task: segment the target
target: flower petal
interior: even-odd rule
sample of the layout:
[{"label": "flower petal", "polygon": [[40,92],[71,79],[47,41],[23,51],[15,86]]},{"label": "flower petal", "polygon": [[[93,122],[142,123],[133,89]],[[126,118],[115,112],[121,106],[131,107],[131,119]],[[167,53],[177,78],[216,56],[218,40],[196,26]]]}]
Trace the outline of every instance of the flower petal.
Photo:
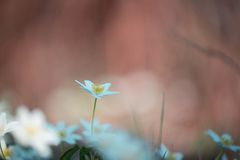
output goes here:
[{"label": "flower petal", "polygon": [[76,134],[74,134],[70,136],[76,140],[80,140],[81,138],[81,136]]},{"label": "flower petal", "polygon": [[95,84],[93,82],[89,80],[85,80],[84,82],[87,88],[91,90],[93,85]]},{"label": "flower petal", "polygon": [[77,82],[83,90],[84,90],[93,96],[93,97],[98,98],[96,94],[93,92],[92,87],[93,83],[91,81],[87,80],[85,80],[85,83],[86,85],[83,84],[77,80],[74,81]]},{"label": "flower petal", "polygon": [[103,124],[102,127],[103,131],[105,131],[111,128],[111,125],[109,124]]},{"label": "flower petal", "polygon": [[227,155],[225,153],[221,158],[221,160],[228,160]]},{"label": "flower petal", "polygon": [[2,151],[3,149],[4,151],[7,147],[4,139],[2,137],[1,142]]},{"label": "flower petal", "polygon": [[76,140],[71,137],[64,139],[65,143],[66,141],[67,143],[72,145],[75,144],[76,141],[74,141]]},{"label": "flower petal", "polygon": [[29,110],[28,110],[26,106],[22,105],[18,107],[17,111],[17,115],[19,122],[20,120],[22,124],[23,123],[28,122],[28,118],[31,114]]},{"label": "flower petal", "polygon": [[104,91],[103,92],[107,91],[110,87],[111,85],[111,83],[104,83],[102,86],[104,87]]},{"label": "flower petal", "polygon": [[65,129],[66,126],[64,122],[59,122],[59,124],[58,122],[56,126],[57,130],[59,130],[60,131]]},{"label": "flower petal", "polygon": [[15,121],[16,122],[11,122],[7,124],[5,131],[5,133],[7,133],[12,131],[18,128],[19,124],[19,122]]},{"label": "flower petal", "polygon": [[78,130],[79,129],[78,125],[72,125],[68,127],[66,131],[68,132],[66,133],[72,133]]},{"label": "flower petal", "polygon": [[163,144],[162,144],[159,150],[159,153],[161,157],[164,157],[164,155],[166,159],[167,158],[169,153],[169,151],[167,147]]},{"label": "flower petal", "polygon": [[79,81],[77,80],[74,81],[79,84],[81,87],[85,88],[86,86]]},{"label": "flower petal", "polygon": [[104,91],[106,92],[102,92],[104,93],[97,95],[102,98],[102,97],[106,96],[115,95],[119,93],[120,92],[108,91]]},{"label": "flower petal", "polygon": [[74,135],[69,135],[68,137],[64,139],[64,141],[70,144],[75,144],[77,140],[80,140],[81,138],[81,136],[80,135],[72,134]]},{"label": "flower petal", "polygon": [[240,150],[240,146],[233,145],[226,147],[234,152],[239,152]]},{"label": "flower petal", "polygon": [[175,153],[174,156],[175,156],[175,160],[182,160],[183,158],[183,154],[181,153]]},{"label": "flower petal", "polygon": [[210,136],[213,141],[217,143],[221,143],[221,138],[214,132],[210,129],[208,129],[205,133],[209,136]]},{"label": "flower petal", "polygon": [[90,123],[82,119],[81,118],[80,122],[84,129],[86,130],[90,130],[91,128]]},{"label": "flower petal", "polygon": [[7,123],[6,117],[6,113],[1,113],[0,118],[0,126],[4,128],[5,128],[5,127]]}]

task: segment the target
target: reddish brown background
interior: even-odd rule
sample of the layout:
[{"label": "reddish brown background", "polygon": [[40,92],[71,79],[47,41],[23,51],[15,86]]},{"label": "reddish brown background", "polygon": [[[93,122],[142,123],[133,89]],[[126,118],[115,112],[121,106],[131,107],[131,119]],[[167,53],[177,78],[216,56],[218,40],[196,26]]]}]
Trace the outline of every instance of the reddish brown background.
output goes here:
[{"label": "reddish brown background", "polygon": [[[32,106],[44,106],[49,94],[65,82],[70,83],[75,79],[95,79],[104,74],[123,76],[140,71],[153,72],[165,89],[169,105],[178,105],[179,95],[183,95],[184,99],[191,99],[191,91],[178,81],[190,82],[190,87],[194,86],[194,98],[196,98],[193,118],[185,125],[194,127],[207,122],[203,119],[210,119],[213,126],[236,134],[240,132],[237,126],[240,119],[240,85],[239,81],[240,75],[240,44],[240,0],[184,0],[180,1],[168,0],[104,0],[100,1],[94,0],[20,0],[1,0],[0,5],[0,92],[2,96],[11,95],[11,102],[16,106],[23,103]],[[172,97],[167,95],[170,87],[176,83],[178,94]],[[187,110],[180,113],[185,117],[192,113]]]}]

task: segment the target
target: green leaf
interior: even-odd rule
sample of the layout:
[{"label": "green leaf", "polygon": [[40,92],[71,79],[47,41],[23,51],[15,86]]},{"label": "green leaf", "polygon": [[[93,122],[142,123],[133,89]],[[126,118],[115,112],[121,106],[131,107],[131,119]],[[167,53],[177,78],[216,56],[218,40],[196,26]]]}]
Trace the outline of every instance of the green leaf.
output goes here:
[{"label": "green leaf", "polygon": [[78,145],[76,145],[72,148],[71,148],[64,153],[61,157],[60,160],[71,160],[71,157],[80,149]]},{"label": "green leaf", "polygon": [[91,148],[82,147],[80,150],[79,154],[80,160],[102,160],[102,158]]},{"label": "green leaf", "polygon": [[91,149],[90,148],[82,147],[80,150],[79,155],[81,160],[86,160],[86,157],[89,157],[91,153]]}]

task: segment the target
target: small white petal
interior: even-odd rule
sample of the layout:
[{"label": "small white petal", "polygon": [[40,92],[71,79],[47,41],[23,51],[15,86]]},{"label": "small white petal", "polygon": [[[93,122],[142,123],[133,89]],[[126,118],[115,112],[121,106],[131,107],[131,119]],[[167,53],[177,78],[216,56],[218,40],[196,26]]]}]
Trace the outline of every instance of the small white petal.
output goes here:
[{"label": "small white petal", "polygon": [[84,81],[87,88],[93,88],[91,87],[95,84],[93,82],[89,80],[86,80]]},{"label": "small white petal", "polygon": [[112,83],[106,83],[102,85],[104,88],[104,92],[108,90],[110,88],[111,84]]},{"label": "small white petal", "polygon": [[4,139],[2,137],[1,142],[2,151],[3,149],[4,151],[7,147]]},{"label": "small white petal", "polygon": [[83,88],[87,87],[79,81],[77,80],[74,81],[79,84],[82,88]]},{"label": "small white petal", "polygon": [[5,127],[7,122],[6,117],[6,113],[1,113],[0,117],[0,121],[1,127]]},{"label": "small white petal", "polygon": [[39,141],[37,142],[35,142],[34,147],[34,149],[38,152],[40,156],[46,158],[50,157],[51,153],[51,149],[48,147],[46,147],[46,144],[42,141],[43,142]]},{"label": "small white petal", "polygon": [[19,122],[15,121],[16,122],[12,122],[8,123],[5,129],[5,133],[7,133],[13,131],[18,128],[19,124]]}]

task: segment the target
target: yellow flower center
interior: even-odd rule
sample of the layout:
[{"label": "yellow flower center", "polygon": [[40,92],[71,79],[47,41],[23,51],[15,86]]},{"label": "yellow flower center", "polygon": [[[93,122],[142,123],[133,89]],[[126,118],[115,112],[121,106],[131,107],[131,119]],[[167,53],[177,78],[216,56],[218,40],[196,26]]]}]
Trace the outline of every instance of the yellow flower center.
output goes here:
[{"label": "yellow flower center", "polygon": [[3,150],[3,153],[6,158],[11,157],[12,151],[9,149],[7,148]]},{"label": "yellow flower center", "polygon": [[234,144],[233,143],[232,139],[226,138],[223,136],[221,138],[222,143],[227,146]]},{"label": "yellow flower center", "polygon": [[62,139],[66,137],[66,133],[64,131],[60,131],[59,134],[60,138],[62,138]]},{"label": "yellow flower center", "polygon": [[38,130],[38,128],[34,126],[31,126],[27,128],[26,129],[29,136],[33,136],[37,134]]},{"label": "yellow flower center", "polygon": [[4,131],[4,127],[2,126],[0,126],[0,133],[3,133]]},{"label": "yellow flower center", "polygon": [[92,87],[93,91],[97,94],[101,94],[103,92],[104,88],[102,85],[92,85]]}]

